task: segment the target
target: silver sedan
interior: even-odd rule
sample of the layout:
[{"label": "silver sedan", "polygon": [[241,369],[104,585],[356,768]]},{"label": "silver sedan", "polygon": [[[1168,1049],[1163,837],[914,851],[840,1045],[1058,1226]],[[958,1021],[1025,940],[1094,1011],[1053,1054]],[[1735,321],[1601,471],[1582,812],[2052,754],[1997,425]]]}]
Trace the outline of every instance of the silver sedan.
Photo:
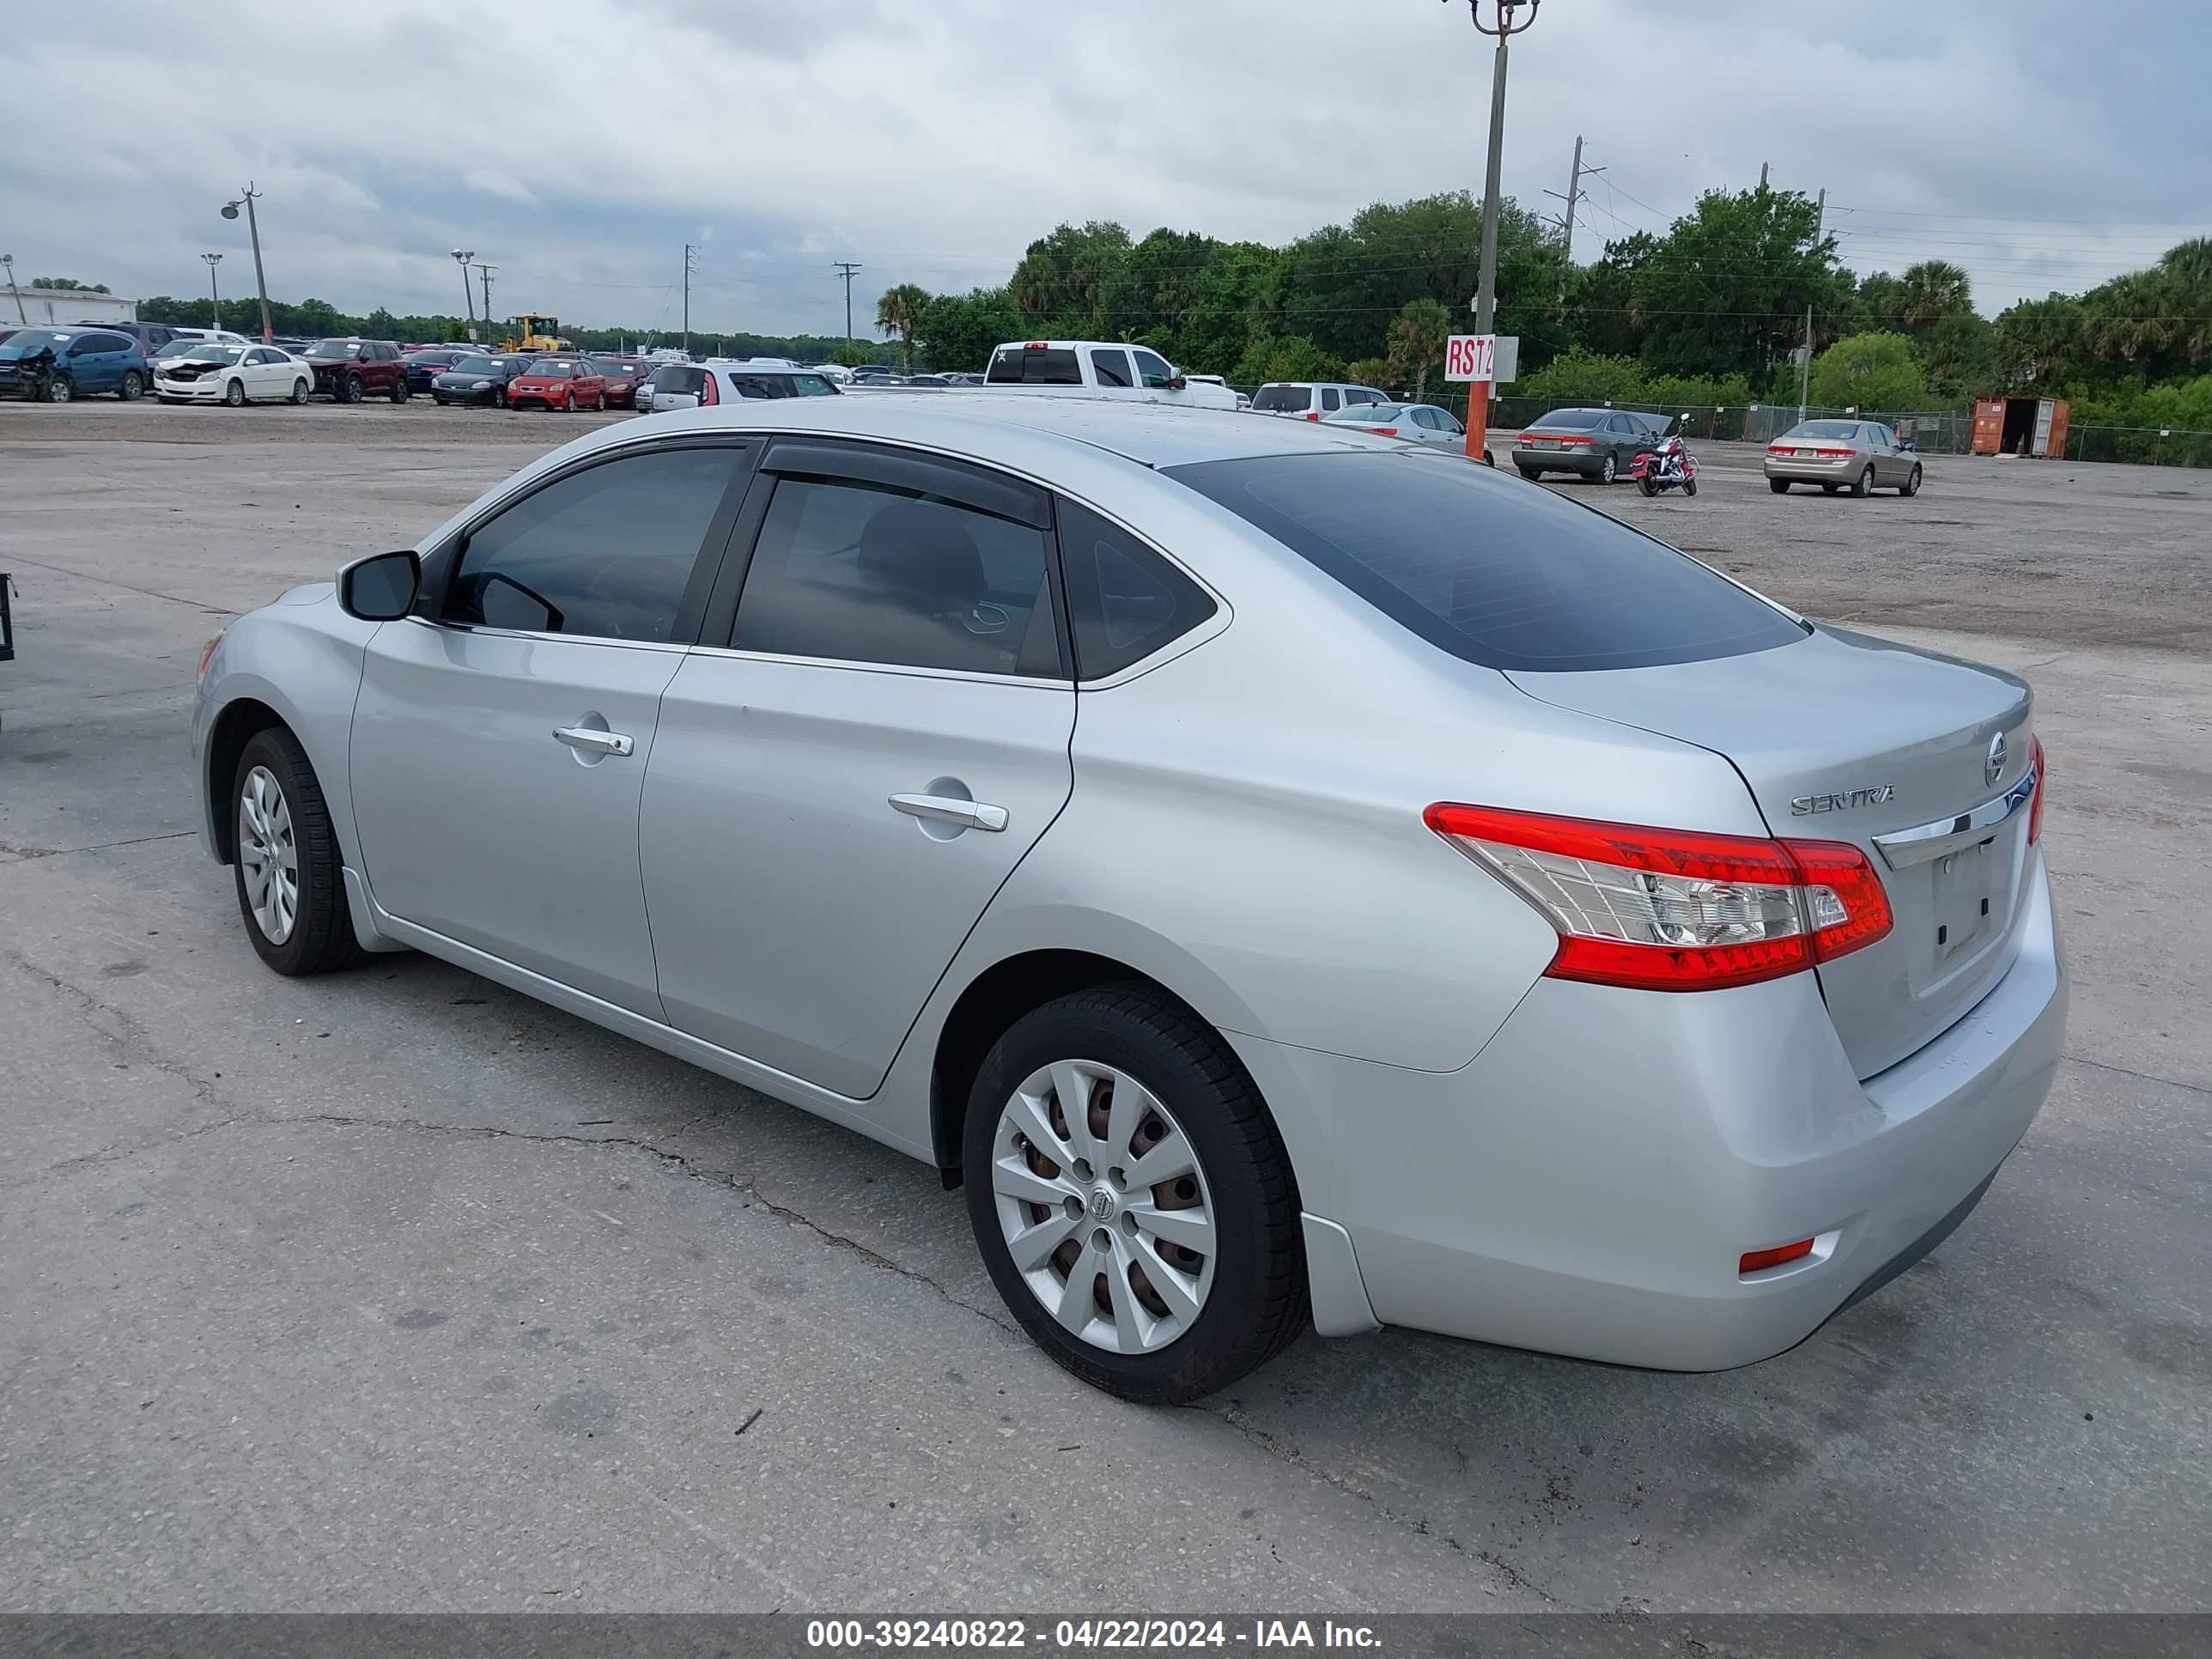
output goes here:
[{"label": "silver sedan", "polygon": [[1456,416],[1439,406],[1411,403],[1387,403],[1348,407],[1322,416],[1322,424],[1351,426],[1361,430],[1464,453],[1465,429]]},{"label": "silver sedan", "polygon": [[1916,448],[1881,422],[1853,419],[1818,419],[1802,422],[1770,443],[1762,466],[1773,494],[1785,494],[1794,483],[1816,484],[1831,495],[1844,489],[1863,498],[1877,488],[1892,488],[1905,497],[1918,493],[1924,474]]},{"label": "silver sedan", "polygon": [[930,397],[738,402],[599,429],[533,463],[404,550],[364,559],[234,622],[204,661],[192,730],[207,849],[232,869],[246,941],[279,974],[313,974],[411,947],[907,1152],[961,1185],[982,1260],[1017,1321],[1074,1375],[1132,1400],[1180,1402],[1227,1385],[1312,1326],[1334,1337],[1395,1324],[1600,1360],[1693,1370],[1739,1365],[1785,1350],[1958,1225],[2037,1114],[2060,1054],[2068,989],[2039,838],[2043,773],[2027,685],[2009,675],[1808,622],[1617,521],[1480,467],[1338,426],[957,391]]}]

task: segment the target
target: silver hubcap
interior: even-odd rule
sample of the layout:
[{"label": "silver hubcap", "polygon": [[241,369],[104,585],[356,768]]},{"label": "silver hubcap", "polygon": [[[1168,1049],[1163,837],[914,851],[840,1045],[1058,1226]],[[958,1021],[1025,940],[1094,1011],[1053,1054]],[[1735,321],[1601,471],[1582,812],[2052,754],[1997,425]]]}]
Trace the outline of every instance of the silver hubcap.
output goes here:
[{"label": "silver hubcap", "polygon": [[1039,1069],[1023,1083],[1003,1109],[994,1136],[992,1179],[997,1216],[1013,1264],[1047,1313],[1083,1341],[1112,1352],[1137,1353],[1161,1349],[1186,1334],[1205,1305],[1216,1270],[1216,1229],[1211,1196],[1193,1146],[1170,1113],[1149,1090],[1128,1074],[1101,1062],[1065,1060]]},{"label": "silver hubcap", "polygon": [[258,927],[272,945],[287,941],[295,924],[299,890],[298,859],[289,804],[276,779],[266,767],[257,767],[247,775],[239,802],[239,854],[249,905]]}]

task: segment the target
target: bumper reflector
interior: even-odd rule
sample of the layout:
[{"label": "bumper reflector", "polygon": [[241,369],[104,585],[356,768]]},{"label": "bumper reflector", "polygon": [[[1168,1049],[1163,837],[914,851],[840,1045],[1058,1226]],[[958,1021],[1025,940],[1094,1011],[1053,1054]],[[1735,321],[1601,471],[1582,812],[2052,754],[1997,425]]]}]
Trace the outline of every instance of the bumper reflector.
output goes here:
[{"label": "bumper reflector", "polygon": [[1745,1254],[1740,1258],[1739,1274],[1746,1275],[1808,1257],[1813,1253],[1815,1244],[1814,1238],[1807,1238],[1792,1243]]}]

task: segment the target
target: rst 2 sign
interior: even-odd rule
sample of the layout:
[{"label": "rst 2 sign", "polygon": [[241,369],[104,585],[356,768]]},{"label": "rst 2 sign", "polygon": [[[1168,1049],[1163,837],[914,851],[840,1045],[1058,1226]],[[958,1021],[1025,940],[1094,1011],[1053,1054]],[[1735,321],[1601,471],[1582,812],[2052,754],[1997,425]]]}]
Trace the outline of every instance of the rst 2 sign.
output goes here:
[{"label": "rst 2 sign", "polygon": [[1491,382],[1494,379],[1497,338],[1495,335],[1453,335],[1447,339],[1444,380],[1448,382]]}]

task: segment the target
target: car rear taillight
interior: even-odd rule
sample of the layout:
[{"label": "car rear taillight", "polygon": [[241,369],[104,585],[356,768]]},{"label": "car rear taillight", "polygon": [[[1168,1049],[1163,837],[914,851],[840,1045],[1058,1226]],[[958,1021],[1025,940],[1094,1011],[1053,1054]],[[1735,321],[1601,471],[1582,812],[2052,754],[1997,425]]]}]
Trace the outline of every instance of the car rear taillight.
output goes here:
[{"label": "car rear taillight", "polygon": [[1389,427],[1373,427],[1367,428],[1375,434],[1394,436],[1398,435],[1399,428],[1394,426]]},{"label": "car rear taillight", "polygon": [[2032,802],[2027,839],[2031,847],[2039,841],[2042,819],[2048,787],[2047,757],[2039,737],[2031,737],[2031,757],[2035,776],[2034,792]]},{"label": "car rear taillight", "polygon": [[1852,456],[1856,452],[1850,448],[1820,447],[1815,448],[1814,453],[1818,458],[1826,459],[1847,459]]},{"label": "car rear taillight", "polygon": [[1890,932],[1893,917],[1878,875],[1863,852],[1850,843],[1769,839],[1654,828],[1441,802],[1423,815],[1429,827],[1516,890],[1553,925],[1561,939],[1546,975],[1644,990],[1691,991],[1745,985],[1789,975],[1873,944]]},{"label": "car rear taillight", "polygon": [[709,373],[703,376],[698,400],[701,407],[717,405],[720,400],[717,380],[714,374]]}]

